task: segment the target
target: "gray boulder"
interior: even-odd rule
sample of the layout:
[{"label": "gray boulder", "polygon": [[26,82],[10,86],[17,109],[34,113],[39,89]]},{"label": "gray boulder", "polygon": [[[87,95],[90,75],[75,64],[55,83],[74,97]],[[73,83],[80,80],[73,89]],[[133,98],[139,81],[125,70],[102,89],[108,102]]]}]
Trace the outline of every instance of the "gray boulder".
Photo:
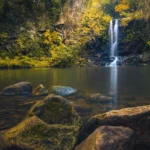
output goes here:
[{"label": "gray boulder", "polygon": [[57,85],[59,86],[53,86],[52,88],[53,92],[59,95],[64,96],[70,95],[76,92],[76,89],[73,88],[68,86],[61,86]]},{"label": "gray boulder", "polygon": [[139,144],[150,144],[150,105],[146,105],[146,106],[135,107],[131,108],[126,108],[119,110],[115,110],[105,113],[94,116],[88,120],[88,121],[84,126],[81,131],[81,133],[80,137],[83,137],[82,141],[84,139],[89,135],[97,128],[101,126],[122,126],[131,128],[136,134],[136,143]]},{"label": "gray boulder", "polygon": [[31,94],[32,90],[32,86],[30,82],[21,82],[17,83],[13,85],[11,85],[3,89],[0,93],[0,95],[8,96],[19,95],[27,95]]},{"label": "gray boulder", "polygon": [[135,143],[134,135],[134,131],[132,129],[124,127],[120,127],[106,126],[102,126],[97,129],[86,139],[79,145],[74,149],[77,150],[133,150],[133,147]]}]

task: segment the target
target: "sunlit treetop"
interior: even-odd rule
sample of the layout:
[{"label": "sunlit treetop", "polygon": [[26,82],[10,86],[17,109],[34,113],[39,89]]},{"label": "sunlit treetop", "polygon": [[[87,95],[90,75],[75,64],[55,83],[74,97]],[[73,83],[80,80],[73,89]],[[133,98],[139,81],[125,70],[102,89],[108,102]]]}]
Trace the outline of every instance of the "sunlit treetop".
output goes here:
[{"label": "sunlit treetop", "polygon": [[121,0],[120,4],[119,4],[115,7],[115,11],[119,13],[121,13],[121,12],[129,10],[130,6],[129,8],[129,4],[127,4],[126,0]]}]

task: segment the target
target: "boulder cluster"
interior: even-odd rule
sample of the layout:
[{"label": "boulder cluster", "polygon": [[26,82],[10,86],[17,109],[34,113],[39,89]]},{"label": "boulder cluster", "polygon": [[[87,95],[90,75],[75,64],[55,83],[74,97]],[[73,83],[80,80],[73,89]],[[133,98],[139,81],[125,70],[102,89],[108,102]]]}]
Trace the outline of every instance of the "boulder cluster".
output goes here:
[{"label": "boulder cluster", "polygon": [[[58,95],[52,94],[48,94],[48,90],[41,84],[36,88],[32,91],[32,85],[28,82],[21,82],[16,84],[9,86],[3,89],[0,94],[4,96],[22,95],[26,95],[30,94],[36,96],[44,95],[48,95],[44,100],[40,100],[32,106],[22,121],[17,125],[10,129],[4,130],[0,132],[0,149],[5,150],[74,150],[135,150],[135,145],[146,145],[149,149],[150,145],[150,105],[129,108],[125,108],[120,110],[115,110],[111,111],[91,117],[86,123],[82,124],[81,118],[77,113],[73,107],[66,98],[62,97],[64,95],[68,95],[77,91],[70,87],[61,86],[63,87],[57,86],[53,87],[53,91]],[[99,93],[91,95],[90,100],[101,101],[109,101],[112,99],[108,96],[106,100],[104,100],[104,95]]]}]

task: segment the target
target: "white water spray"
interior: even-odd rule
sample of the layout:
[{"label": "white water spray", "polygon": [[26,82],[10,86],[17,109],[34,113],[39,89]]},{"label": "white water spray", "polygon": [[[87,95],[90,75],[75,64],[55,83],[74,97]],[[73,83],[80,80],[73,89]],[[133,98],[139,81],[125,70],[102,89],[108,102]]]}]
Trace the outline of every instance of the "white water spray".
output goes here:
[{"label": "white water spray", "polygon": [[117,62],[118,60],[117,55],[118,45],[118,41],[119,27],[119,20],[117,19],[113,20],[111,20],[110,23],[110,27],[109,31],[110,37],[110,43],[111,57],[115,57],[115,60],[109,65],[112,66],[117,66]]}]

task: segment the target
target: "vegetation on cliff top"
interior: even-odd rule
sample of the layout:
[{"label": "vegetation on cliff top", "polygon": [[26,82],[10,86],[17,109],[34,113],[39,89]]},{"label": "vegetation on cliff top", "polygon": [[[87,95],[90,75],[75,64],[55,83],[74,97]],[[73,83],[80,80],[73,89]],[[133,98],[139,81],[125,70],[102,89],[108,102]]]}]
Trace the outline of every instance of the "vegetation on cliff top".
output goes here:
[{"label": "vegetation on cliff top", "polygon": [[[99,53],[103,52],[108,42],[108,32],[109,23],[112,18],[120,18],[122,26],[122,37],[120,42],[122,53],[122,55],[128,55],[134,53],[141,53],[150,50],[150,24],[150,0],[141,1],[139,0],[90,0],[86,1],[56,0],[25,0],[27,1],[19,0],[14,0],[10,1],[4,0],[0,0],[0,55],[1,59],[0,64],[1,67],[36,67],[39,62],[43,60],[38,67],[50,66],[61,67],[71,66],[81,60],[82,60],[83,55],[87,55],[93,51],[98,50]],[[7,60],[9,60],[9,65],[7,61]]]}]

